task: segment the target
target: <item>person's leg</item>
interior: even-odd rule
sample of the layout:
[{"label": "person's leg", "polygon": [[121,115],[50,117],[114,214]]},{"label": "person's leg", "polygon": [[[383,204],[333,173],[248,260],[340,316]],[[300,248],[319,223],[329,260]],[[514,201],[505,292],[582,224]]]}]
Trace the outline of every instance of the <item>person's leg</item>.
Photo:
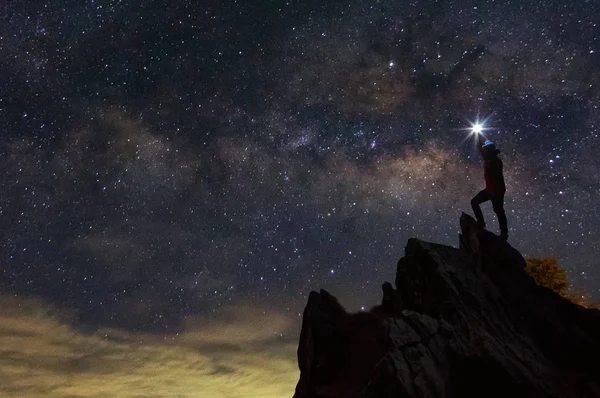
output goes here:
[{"label": "person's leg", "polygon": [[476,196],[471,199],[471,204],[473,211],[478,223],[481,227],[485,227],[485,223],[483,215],[480,206],[480,204],[486,201],[490,200],[490,196],[486,190],[481,190]]},{"label": "person's leg", "polygon": [[508,236],[507,218],[503,207],[504,201],[504,194],[499,196],[495,196],[491,198],[493,209],[497,216],[501,233],[500,236],[507,240]]}]

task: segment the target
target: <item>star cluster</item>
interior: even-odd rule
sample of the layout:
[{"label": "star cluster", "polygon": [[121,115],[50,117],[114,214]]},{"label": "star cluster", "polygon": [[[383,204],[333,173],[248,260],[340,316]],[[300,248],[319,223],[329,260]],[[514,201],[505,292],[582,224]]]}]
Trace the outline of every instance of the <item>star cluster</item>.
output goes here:
[{"label": "star cluster", "polygon": [[[393,280],[395,265],[409,237],[456,245],[460,212],[470,212],[469,200],[484,185],[481,161],[472,140],[465,140],[468,121],[485,116],[493,128],[484,132],[501,149],[508,189],[506,201],[511,243],[525,255],[557,257],[575,287],[596,300],[600,297],[600,136],[598,4],[553,1],[531,4],[513,1],[326,2],[306,1],[213,1],[168,3],[157,1],[57,1],[2,4],[3,24],[0,34],[0,162],[1,284],[4,293],[38,296],[77,311],[79,321],[87,325],[176,333],[190,316],[212,316],[228,306],[257,303],[297,318],[311,289],[327,288],[353,311],[377,303],[382,281]],[[483,208],[491,230],[497,228],[490,206]]]}]

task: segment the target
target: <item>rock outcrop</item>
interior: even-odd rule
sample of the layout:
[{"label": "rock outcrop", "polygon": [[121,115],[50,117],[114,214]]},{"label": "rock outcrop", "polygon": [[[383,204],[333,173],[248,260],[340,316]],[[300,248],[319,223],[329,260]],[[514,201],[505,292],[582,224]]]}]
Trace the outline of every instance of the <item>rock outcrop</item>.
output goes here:
[{"label": "rock outcrop", "polygon": [[397,264],[396,290],[386,281],[382,304],[367,312],[348,314],[332,295],[324,291],[311,293],[304,313],[298,353],[300,376],[294,398],[480,397],[600,397],[600,311],[578,306],[550,290],[536,285],[525,271],[525,262],[520,253],[497,236],[480,228],[472,217],[462,214],[461,221],[460,249],[412,239],[408,241],[404,256]]}]

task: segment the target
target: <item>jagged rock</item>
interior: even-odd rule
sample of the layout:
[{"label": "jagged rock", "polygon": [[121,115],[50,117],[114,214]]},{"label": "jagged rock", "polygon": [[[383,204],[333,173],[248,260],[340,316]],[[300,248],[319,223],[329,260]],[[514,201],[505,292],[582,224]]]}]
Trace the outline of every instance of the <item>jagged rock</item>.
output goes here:
[{"label": "jagged rock", "polygon": [[461,221],[460,249],[412,239],[408,241],[403,258],[398,263],[394,290],[390,283],[383,284],[383,303],[369,312],[348,314],[332,295],[324,291],[311,293],[304,314],[298,356],[301,373],[294,398],[338,398],[447,397],[600,397],[600,311],[580,307],[548,289],[537,286],[524,270],[525,261],[518,251],[497,236],[480,228],[472,217],[462,214]]},{"label": "jagged rock", "polygon": [[386,312],[390,313],[400,313],[404,307],[401,296],[392,286],[389,282],[385,282],[382,286],[383,294],[381,309]]}]

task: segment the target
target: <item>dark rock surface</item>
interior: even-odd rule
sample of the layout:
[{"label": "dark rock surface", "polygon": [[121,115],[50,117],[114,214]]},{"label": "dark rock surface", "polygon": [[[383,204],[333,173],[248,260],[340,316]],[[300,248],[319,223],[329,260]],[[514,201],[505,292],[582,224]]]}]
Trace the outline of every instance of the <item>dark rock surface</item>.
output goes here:
[{"label": "dark rock surface", "polygon": [[480,397],[600,397],[600,311],[578,306],[550,290],[536,285],[525,271],[525,262],[521,254],[497,236],[478,227],[473,218],[463,213],[461,221],[460,249],[412,239],[408,241],[403,258],[397,263],[396,288],[385,282],[382,304],[367,312],[348,314],[332,295],[324,291],[311,293],[304,313],[298,353],[301,374],[294,398]]}]

